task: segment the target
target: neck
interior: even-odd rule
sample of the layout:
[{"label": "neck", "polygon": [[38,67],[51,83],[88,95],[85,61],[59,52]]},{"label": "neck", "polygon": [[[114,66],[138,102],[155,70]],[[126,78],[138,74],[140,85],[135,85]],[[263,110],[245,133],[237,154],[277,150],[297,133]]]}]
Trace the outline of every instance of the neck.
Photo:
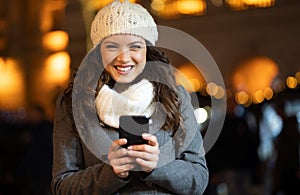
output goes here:
[{"label": "neck", "polygon": [[143,79],[139,76],[132,81],[128,83],[120,83],[113,80],[113,83],[112,88],[114,88],[116,92],[117,91],[119,93],[121,93],[126,90],[131,86],[141,81]]},{"label": "neck", "polygon": [[130,87],[131,83],[117,83],[117,81],[113,87],[115,90],[116,91],[119,93],[121,93]]}]

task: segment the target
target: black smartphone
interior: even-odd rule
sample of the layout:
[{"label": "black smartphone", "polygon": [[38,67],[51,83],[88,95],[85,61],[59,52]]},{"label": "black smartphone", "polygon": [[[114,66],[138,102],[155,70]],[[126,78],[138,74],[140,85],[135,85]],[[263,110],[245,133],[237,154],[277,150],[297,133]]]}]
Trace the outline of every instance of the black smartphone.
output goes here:
[{"label": "black smartphone", "polygon": [[148,143],[148,141],[143,139],[142,136],[143,133],[148,133],[149,131],[149,118],[148,118],[144,116],[136,116],[124,115],[126,116],[121,116],[119,120],[119,138],[126,138],[127,140],[127,144],[123,145],[122,147],[126,148],[131,145],[135,145],[146,144]]}]

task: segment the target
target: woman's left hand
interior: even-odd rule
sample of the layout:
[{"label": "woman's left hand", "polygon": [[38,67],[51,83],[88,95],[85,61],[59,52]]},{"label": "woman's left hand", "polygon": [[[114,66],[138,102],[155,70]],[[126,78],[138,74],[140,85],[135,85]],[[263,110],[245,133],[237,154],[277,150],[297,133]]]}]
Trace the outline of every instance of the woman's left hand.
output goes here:
[{"label": "woman's left hand", "polygon": [[136,158],[136,162],[140,165],[142,171],[146,172],[150,172],[157,167],[157,163],[159,158],[160,149],[159,151],[159,144],[157,140],[156,136],[146,133],[143,134],[143,139],[147,140],[148,144],[137,145],[133,145],[128,147],[128,156],[130,156]]}]

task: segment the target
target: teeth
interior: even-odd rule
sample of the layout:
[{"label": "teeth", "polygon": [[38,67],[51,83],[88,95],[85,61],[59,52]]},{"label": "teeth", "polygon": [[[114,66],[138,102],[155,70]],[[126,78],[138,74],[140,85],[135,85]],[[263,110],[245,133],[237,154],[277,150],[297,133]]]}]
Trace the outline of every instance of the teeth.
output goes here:
[{"label": "teeth", "polygon": [[130,66],[124,67],[120,66],[116,66],[116,69],[119,71],[125,72],[130,70],[132,67]]}]

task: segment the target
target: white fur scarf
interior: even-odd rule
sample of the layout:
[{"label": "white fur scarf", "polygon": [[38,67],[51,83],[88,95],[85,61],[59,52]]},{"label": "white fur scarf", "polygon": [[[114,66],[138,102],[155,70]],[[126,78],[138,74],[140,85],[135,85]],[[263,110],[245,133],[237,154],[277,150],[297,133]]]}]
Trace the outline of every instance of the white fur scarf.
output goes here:
[{"label": "white fur scarf", "polygon": [[121,93],[118,93],[112,89],[110,89],[107,85],[103,85],[97,96],[95,100],[96,109],[97,113],[101,120],[101,121],[110,126],[117,128],[119,128],[119,117],[123,115],[142,115],[148,117],[150,117],[154,110],[154,106],[151,104],[154,96],[153,93],[153,87],[152,83],[144,79],[137,83],[131,86],[126,90]]}]

